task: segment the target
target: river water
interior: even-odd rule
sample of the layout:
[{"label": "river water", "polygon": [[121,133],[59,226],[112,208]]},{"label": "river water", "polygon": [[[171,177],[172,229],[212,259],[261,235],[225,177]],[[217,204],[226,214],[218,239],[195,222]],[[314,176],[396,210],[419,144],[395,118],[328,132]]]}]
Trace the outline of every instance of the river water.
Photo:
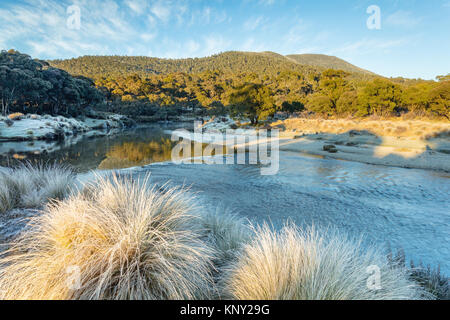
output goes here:
[{"label": "river water", "polygon": [[[117,136],[81,140],[78,144],[56,150],[46,155],[27,155],[27,161],[53,161],[70,164],[81,172],[94,169],[118,169],[138,166],[135,175],[142,176],[151,172],[151,181],[158,184],[188,185],[208,210],[223,208],[257,223],[268,221],[276,227],[281,227],[286,220],[290,220],[301,226],[313,225],[320,230],[334,229],[356,237],[363,237],[365,244],[372,243],[384,248],[403,249],[409,259],[434,266],[439,263],[444,274],[450,274],[450,173],[379,166],[338,160],[318,158],[290,152],[280,152],[280,173],[272,176],[261,176],[260,165],[218,165],[190,164],[176,165],[169,162],[173,145],[165,127],[153,127],[131,130]],[[3,155],[0,159],[3,165],[12,165],[13,149],[9,155]]]}]

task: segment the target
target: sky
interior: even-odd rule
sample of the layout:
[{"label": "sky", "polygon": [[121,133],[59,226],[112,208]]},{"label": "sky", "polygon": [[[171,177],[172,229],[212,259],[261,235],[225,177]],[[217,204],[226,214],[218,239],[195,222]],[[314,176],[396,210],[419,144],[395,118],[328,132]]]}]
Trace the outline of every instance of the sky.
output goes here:
[{"label": "sky", "polygon": [[203,57],[230,50],[247,51],[272,51],[282,54],[318,53],[336,56],[356,65],[384,76],[433,79],[437,76],[450,73],[450,0],[306,0],[81,0],[0,0],[0,49],[15,49],[39,59],[59,59],[76,57],[84,55],[135,55],[168,58]]}]

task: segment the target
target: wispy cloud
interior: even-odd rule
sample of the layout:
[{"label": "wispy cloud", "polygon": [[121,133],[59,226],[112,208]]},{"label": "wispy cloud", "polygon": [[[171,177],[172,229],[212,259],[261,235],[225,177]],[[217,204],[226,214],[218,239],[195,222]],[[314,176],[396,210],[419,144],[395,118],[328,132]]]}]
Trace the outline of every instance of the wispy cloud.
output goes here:
[{"label": "wispy cloud", "polygon": [[382,39],[363,39],[352,43],[348,43],[340,47],[330,50],[327,54],[336,55],[356,55],[363,55],[368,53],[372,53],[380,50],[385,52],[397,47],[401,47],[411,43],[411,39],[407,38],[403,38],[401,39],[388,40]]},{"label": "wispy cloud", "polygon": [[171,13],[171,6],[166,3],[162,1],[159,1],[156,3],[151,7],[151,11],[155,17],[156,16],[159,19],[164,22],[166,22],[169,20]]},{"label": "wispy cloud", "polygon": [[[341,1],[338,6],[334,0],[306,2],[294,0],[67,0],[0,0],[0,49],[14,48],[40,59],[67,58],[83,55],[114,55],[129,54],[179,58],[184,57],[205,56],[228,50],[264,51],[269,50],[283,54],[312,52],[333,54],[345,58],[357,57],[356,63],[374,66],[373,60],[379,59],[390,73],[411,74],[412,67],[423,66],[420,76],[429,78],[433,75],[445,73],[450,67],[448,56],[450,45],[448,41],[442,41],[442,33],[449,27],[448,12],[450,8],[450,0],[435,0],[439,3],[433,10],[426,1],[415,1],[413,6],[400,1],[382,1],[382,29],[376,32],[365,27],[367,1],[355,0]],[[81,28],[77,30],[69,29],[67,23],[68,15],[67,8],[76,4],[81,10]],[[417,64],[428,56],[429,65]]]},{"label": "wispy cloud", "polygon": [[422,18],[415,15],[414,13],[407,11],[400,10],[390,15],[386,18],[386,23],[387,25],[404,27],[409,28],[417,26],[422,20]]},{"label": "wispy cloud", "polygon": [[258,17],[253,17],[248,19],[244,24],[244,28],[249,31],[252,31],[256,29],[263,23],[264,19],[263,15]]},{"label": "wispy cloud", "polygon": [[139,15],[145,14],[146,10],[147,10],[148,4],[145,0],[126,0],[125,3],[132,11]]},{"label": "wispy cloud", "polygon": [[[123,54],[132,52],[136,54],[146,54],[150,51],[148,45],[156,42],[159,34],[158,29],[170,23],[171,28],[173,24],[182,25],[186,18],[194,16],[197,22],[209,23],[216,12],[207,7],[199,11],[191,11],[185,0],[173,1],[161,1],[129,0],[125,1],[113,0],[78,0],[74,2],[81,10],[81,25],[79,30],[73,30],[67,27],[68,14],[66,9],[74,3],[67,0],[60,1],[56,0],[26,0],[22,3],[0,3],[0,15],[2,22],[2,30],[0,34],[0,42],[1,48],[17,48],[17,43],[25,51],[33,56],[43,58],[56,58],[89,54]],[[189,52],[194,53],[193,47],[198,50],[197,46],[191,46]]]}]

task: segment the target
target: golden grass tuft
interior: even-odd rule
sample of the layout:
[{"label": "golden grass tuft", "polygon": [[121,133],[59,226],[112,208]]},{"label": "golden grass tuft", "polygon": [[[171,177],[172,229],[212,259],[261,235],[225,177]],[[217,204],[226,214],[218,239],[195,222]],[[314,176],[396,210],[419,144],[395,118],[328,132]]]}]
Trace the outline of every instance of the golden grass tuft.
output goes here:
[{"label": "golden grass tuft", "polygon": [[8,115],[8,119],[13,120],[19,120],[23,118],[24,116],[24,114],[19,112],[15,112],[17,113],[13,113]]},{"label": "golden grass tuft", "polygon": [[[331,236],[326,239],[313,230],[303,232],[292,226],[287,226],[279,233],[275,233],[266,225],[255,229],[256,238],[245,246],[238,259],[228,267],[223,279],[224,297],[242,300],[374,300],[419,299],[427,296],[414,283],[410,281],[404,269],[392,267],[382,255],[373,251],[363,252],[359,244],[345,239],[340,236]],[[371,275],[367,268],[374,265],[379,266],[381,273],[381,290],[370,290],[366,284]]]},{"label": "golden grass tuft", "polygon": [[62,199],[68,195],[76,177],[69,168],[53,165],[42,165],[33,167],[31,164],[25,164],[13,169],[9,169],[5,168],[0,171],[0,198],[2,202],[0,205],[0,214],[15,208],[37,208],[41,207],[51,199]]},{"label": "golden grass tuft", "polygon": [[211,271],[214,252],[201,238],[201,232],[195,227],[199,224],[195,206],[185,196],[185,190],[164,188],[158,189],[147,187],[148,177],[141,182],[114,175],[108,178],[102,178],[86,187],[84,191],[65,200],[50,204],[40,216],[32,219],[25,234],[14,242],[13,247],[0,258],[0,298],[7,299],[198,299],[210,298],[213,285]]}]

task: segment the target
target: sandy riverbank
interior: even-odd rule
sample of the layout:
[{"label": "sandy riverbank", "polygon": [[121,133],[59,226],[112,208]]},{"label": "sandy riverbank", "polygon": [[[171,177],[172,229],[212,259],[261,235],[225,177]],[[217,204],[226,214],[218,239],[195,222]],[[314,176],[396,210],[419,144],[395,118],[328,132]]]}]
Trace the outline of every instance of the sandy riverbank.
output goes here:
[{"label": "sandy riverbank", "polygon": [[[450,171],[450,122],[403,121],[399,120],[395,121],[382,120],[378,121],[326,120],[290,119],[272,124],[272,127],[281,129],[280,150],[298,152],[344,160],[355,161],[371,164],[424,169]],[[324,146],[335,145],[334,154],[324,150]]]},{"label": "sandy riverbank", "polygon": [[[437,122],[418,120],[371,120],[327,120],[305,119],[289,119],[282,121],[278,121],[271,124],[271,128],[280,130],[280,150],[309,154],[343,160],[361,162],[371,164],[421,169],[440,170],[450,172],[450,122]],[[230,128],[230,121],[210,121],[203,127],[206,132],[213,131],[224,132]],[[325,146],[332,146],[333,152],[323,150]],[[242,130],[228,131],[240,135]]]}]

